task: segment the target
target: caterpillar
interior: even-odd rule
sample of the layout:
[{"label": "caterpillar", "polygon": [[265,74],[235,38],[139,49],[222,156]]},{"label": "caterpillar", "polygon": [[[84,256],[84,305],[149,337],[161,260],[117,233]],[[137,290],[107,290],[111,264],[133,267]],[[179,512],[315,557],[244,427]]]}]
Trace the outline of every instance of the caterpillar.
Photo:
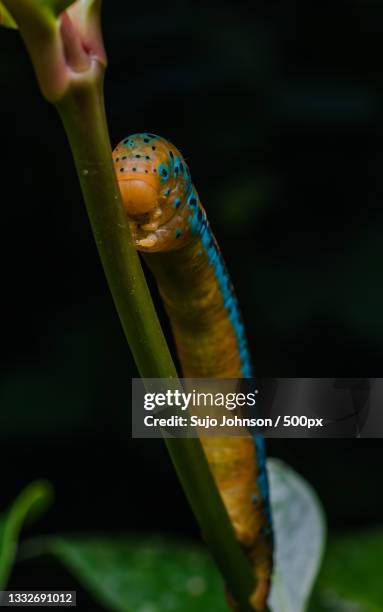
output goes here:
[{"label": "caterpillar", "polygon": [[[183,374],[187,378],[235,378],[252,376],[252,367],[245,332],[234,291],[224,262],[193,183],[185,160],[173,144],[151,133],[134,134],[122,140],[113,151],[113,160],[123,203],[136,247],[143,255],[156,280],[171,326]],[[265,608],[269,590],[272,567],[272,531],[263,437],[247,435],[243,437],[201,437],[201,443],[238,539],[249,558],[257,579],[257,587],[251,597],[251,604],[257,611]]]}]

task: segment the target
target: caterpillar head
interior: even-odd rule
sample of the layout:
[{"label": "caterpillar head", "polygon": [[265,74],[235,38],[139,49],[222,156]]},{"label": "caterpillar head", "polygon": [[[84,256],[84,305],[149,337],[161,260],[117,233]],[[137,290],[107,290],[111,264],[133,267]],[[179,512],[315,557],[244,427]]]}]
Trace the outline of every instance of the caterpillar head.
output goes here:
[{"label": "caterpillar head", "polygon": [[190,200],[197,207],[197,197],[193,189],[188,168],[180,152],[170,143],[162,138],[150,133],[134,134],[122,140],[113,151],[113,158],[124,207],[128,217],[135,242],[138,249],[151,252],[176,249],[183,245],[190,231],[184,207],[190,206]]}]

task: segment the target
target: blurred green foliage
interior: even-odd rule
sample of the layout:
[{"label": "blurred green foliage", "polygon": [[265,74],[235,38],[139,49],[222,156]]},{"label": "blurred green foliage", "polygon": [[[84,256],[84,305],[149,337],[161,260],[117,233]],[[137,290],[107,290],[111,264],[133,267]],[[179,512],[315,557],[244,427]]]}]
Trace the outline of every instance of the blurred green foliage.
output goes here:
[{"label": "blurred green foliage", "polygon": [[[108,537],[50,537],[33,538],[22,546],[21,557],[25,559],[48,554],[58,558],[91,594],[108,609],[118,612],[151,612],[212,610],[219,612],[227,609],[222,581],[218,571],[206,549],[188,544],[181,544],[169,538],[141,537],[122,537],[118,539]],[[275,573],[270,604],[273,612],[304,612],[321,560],[325,535],[323,516],[319,501],[309,485],[282,461],[270,460],[268,464],[276,541]],[[5,537],[0,552],[0,573],[5,571],[7,577],[14,561],[21,520],[49,496],[49,487],[38,483],[25,490],[13,505],[9,514],[3,519]]]},{"label": "blurred green foliage", "polygon": [[48,482],[36,481],[23,490],[10,507],[0,518],[0,590],[5,589],[10,574],[17,555],[18,545],[18,541],[23,523],[32,521],[39,517],[46,509],[52,499],[52,489]]},{"label": "blurred green foliage", "polygon": [[316,601],[319,608],[313,607],[312,612],[323,610],[346,610],[350,612],[380,612],[383,608],[383,594],[381,572],[383,565],[383,530],[376,529],[359,533],[350,533],[333,539],[329,544],[322,570],[318,581]]},{"label": "blurred green foliage", "polygon": [[[18,544],[22,524],[35,519],[46,509],[53,497],[50,485],[44,482],[35,482],[28,486],[0,518],[0,586],[5,589],[18,549],[20,561],[45,556],[52,556],[61,562],[104,609],[116,612],[194,612],[201,610],[224,612],[227,608],[222,580],[210,556],[204,547],[168,536],[141,535],[113,537],[84,535],[80,536],[44,536],[28,539]],[[299,612],[306,609],[305,600],[315,574],[307,573],[305,566],[318,568],[321,546],[320,523],[318,502],[310,487],[286,465],[271,461],[272,500],[277,532],[277,579],[282,582],[285,598],[277,600],[272,597],[272,612]],[[383,562],[383,531],[378,529],[331,537],[307,612],[381,612],[383,605],[381,582],[381,569]],[[312,545],[316,539],[320,548]],[[286,560],[290,565],[286,574]]]},{"label": "blurred green foliage", "polygon": [[216,612],[227,612],[227,605],[224,598],[224,586],[212,560],[205,550],[195,545],[178,543],[168,538],[136,538],[114,540],[101,538],[53,539],[48,546],[48,550],[59,558],[93,595],[98,600],[105,604],[107,609],[119,612],[156,612],[177,611],[197,612],[201,610],[210,610]]},{"label": "blurred green foliage", "polygon": [[[204,549],[191,544],[176,542],[168,538],[152,538],[122,538],[118,540],[103,538],[54,538],[48,545],[48,550],[59,558],[91,593],[110,610],[117,612],[193,612],[204,610],[220,612],[228,609],[223,596],[223,584],[212,561]],[[383,531],[370,532],[355,532],[346,537],[334,537],[330,542],[325,557],[322,570],[311,601],[307,612],[381,612],[383,605],[381,582],[381,566],[383,559]],[[282,606],[277,608],[272,608],[274,612],[283,612],[292,608]]]}]

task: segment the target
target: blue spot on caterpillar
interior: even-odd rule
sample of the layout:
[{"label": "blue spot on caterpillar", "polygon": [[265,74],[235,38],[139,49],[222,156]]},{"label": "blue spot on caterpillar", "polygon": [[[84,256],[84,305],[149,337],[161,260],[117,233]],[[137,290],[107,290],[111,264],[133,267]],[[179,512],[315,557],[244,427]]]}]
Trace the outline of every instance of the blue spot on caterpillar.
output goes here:
[{"label": "blue spot on caterpillar", "polygon": [[[252,367],[244,327],[236,298],[227,269],[182,155],[172,144],[153,134],[143,133],[131,136],[118,145],[114,152],[116,173],[135,244],[143,254],[157,281],[171,324],[184,376],[191,378],[235,378],[252,376]],[[272,568],[272,526],[263,437],[256,436],[253,443],[252,438],[214,438],[204,439],[201,435],[201,442],[236,532],[252,561],[258,580],[257,590],[252,599],[254,607],[263,609],[267,596]]]}]

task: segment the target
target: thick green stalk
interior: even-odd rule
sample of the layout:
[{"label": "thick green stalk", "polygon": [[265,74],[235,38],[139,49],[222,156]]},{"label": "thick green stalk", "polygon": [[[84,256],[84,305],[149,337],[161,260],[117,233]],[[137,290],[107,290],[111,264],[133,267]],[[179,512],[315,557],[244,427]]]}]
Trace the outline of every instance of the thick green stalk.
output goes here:
[{"label": "thick green stalk", "polygon": [[[69,139],[89,216],[102,264],[128,341],[141,376],[145,378],[176,378],[176,371],[154,309],[135,247],[131,238],[128,225],[124,215],[114,170],[104,108],[102,84],[102,67],[96,77],[73,84],[62,99],[56,105],[62,118]],[[247,601],[254,586],[254,577],[249,564],[237,540],[198,439],[167,439],[165,441],[181,483],[207,543],[221,571],[228,588],[240,605],[240,610],[246,612],[252,610]]]},{"label": "thick green stalk", "polygon": [[172,378],[177,376],[171,357],[160,327],[143,274],[137,253],[131,238],[127,221],[120,203],[120,196],[113,166],[111,148],[106,124],[102,94],[102,68],[99,66],[99,74],[84,82],[72,85],[61,101],[56,104],[63,121],[70,143],[85,202],[102,264],[127,338],[140,374],[144,377]]}]

